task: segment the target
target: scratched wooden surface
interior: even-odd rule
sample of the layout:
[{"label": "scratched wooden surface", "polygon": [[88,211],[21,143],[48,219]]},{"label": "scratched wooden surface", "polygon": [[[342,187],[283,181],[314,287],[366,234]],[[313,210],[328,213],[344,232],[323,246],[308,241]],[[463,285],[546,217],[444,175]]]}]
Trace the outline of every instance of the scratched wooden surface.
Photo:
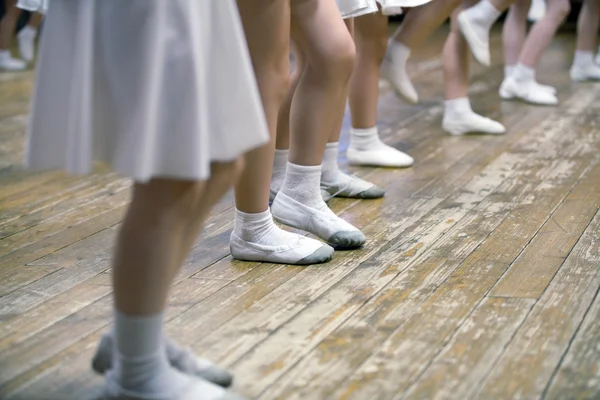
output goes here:
[{"label": "scratched wooden surface", "polygon": [[[415,167],[407,170],[348,168],[354,173],[387,188],[387,197],[377,201],[333,200],[330,206],[366,233],[369,243],[359,251],[338,253],[330,264],[305,268],[232,261],[227,242],[232,225],[232,202],[230,193],[214,210],[203,234],[175,283],[167,328],[175,338],[236,372],[236,390],[254,399],[600,399],[600,240],[600,84],[571,84],[567,76],[573,50],[573,33],[562,32],[544,56],[538,79],[558,87],[561,106],[545,108],[498,100],[497,91],[502,75],[499,33],[493,33],[493,67],[472,66],[472,104],[478,112],[503,121],[510,131],[504,137],[449,137],[441,132],[442,80],[439,52],[446,33],[445,27],[412,56],[409,68],[423,100],[418,106],[403,105],[384,84],[381,95],[379,127],[385,141],[410,153],[416,160]],[[27,172],[20,167],[33,72],[0,74],[0,399],[91,399],[102,381],[90,372],[89,362],[99,335],[106,330],[111,313],[110,260],[112,244],[129,196],[129,182],[101,168],[88,177],[68,177],[59,172]]]}]

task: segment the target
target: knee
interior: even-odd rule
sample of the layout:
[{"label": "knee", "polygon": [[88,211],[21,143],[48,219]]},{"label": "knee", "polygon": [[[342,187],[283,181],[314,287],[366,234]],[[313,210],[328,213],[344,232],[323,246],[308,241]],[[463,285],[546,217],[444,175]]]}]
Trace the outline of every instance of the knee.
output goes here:
[{"label": "knee", "polygon": [[310,60],[310,68],[316,72],[329,82],[347,81],[352,73],[354,66],[356,55],[356,49],[352,39],[348,34],[347,38],[339,39],[329,47],[327,53],[323,54],[316,60]]}]

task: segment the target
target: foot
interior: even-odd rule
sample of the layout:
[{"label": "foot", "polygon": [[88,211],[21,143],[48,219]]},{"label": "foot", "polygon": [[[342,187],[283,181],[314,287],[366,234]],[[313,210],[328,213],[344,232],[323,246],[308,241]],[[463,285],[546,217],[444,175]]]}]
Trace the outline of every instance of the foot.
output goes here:
[{"label": "foot", "polygon": [[489,30],[480,24],[473,18],[471,16],[469,9],[459,12],[457,19],[458,25],[461,32],[467,42],[474,57],[479,63],[485,66],[489,66],[491,63],[491,59],[489,47]]},{"label": "foot", "polygon": [[244,240],[232,232],[230,240],[230,246],[232,257],[238,260],[265,262],[290,265],[310,265],[324,263],[330,261],[333,256],[334,252],[333,248],[317,240],[285,231],[274,225],[274,232],[269,232],[268,237],[274,240],[269,240],[262,238],[256,243]]},{"label": "foot", "polygon": [[573,65],[570,71],[570,76],[572,80],[577,82],[595,80],[600,80],[600,65],[593,63],[588,64],[579,66]]},{"label": "foot", "polygon": [[[406,102],[410,104],[417,104],[419,100],[417,91],[414,87],[406,70],[406,63],[395,62],[389,51],[382,64],[381,71],[381,77],[389,82],[396,94],[402,98]],[[389,46],[395,46],[391,42]]]},{"label": "foot", "polygon": [[19,32],[17,36],[20,54],[23,60],[28,63],[34,60],[35,54],[35,39],[37,34],[35,30],[26,26]]},{"label": "foot", "polygon": [[498,122],[486,117],[484,117],[471,111],[471,112],[451,117],[444,116],[442,126],[444,131],[452,135],[456,136],[473,133],[479,133],[497,135],[503,134],[507,131],[504,126]]},{"label": "foot", "polygon": [[21,71],[26,69],[26,63],[22,60],[16,59],[11,56],[10,52],[6,51],[2,51],[0,54],[0,70],[11,71]]},{"label": "foot", "polygon": [[[553,86],[542,84],[536,81],[534,81],[529,84],[537,88],[534,90],[545,91],[555,96],[557,93],[557,89]],[[507,90],[505,84],[504,86],[504,80],[499,89],[499,95],[501,99],[506,100],[513,100],[519,98],[514,95],[513,91]]]},{"label": "foot", "polygon": [[150,382],[141,382],[135,387],[124,388],[117,377],[115,371],[111,370],[107,372],[103,396],[101,398],[105,400],[245,400],[241,396],[231,393],[219,386],[215,385],[196,376],[184,374],[172,367],[167,367],[153,377]]},{"label": "foot", "polygon": [[365,236],[356,228],[333,213],[323,201],[318,208],[309,207],[297,201],[284,193],[280,191],[277,195],[273,203],[271,211],[275,220],[281,223],[313,234],[335,247],[348,248],[354,248],[362,246],[366,241]]},{"label": "foot", "polygon": [[[183,349],[169,339],[166,339],[166,347],[168,359],[172,367],[173,367],[185,374],[197,376],[222,387],[230,387],[233,381],[233,376],[225,370],[213,364],[208,360],[196,357],[190,350]],[[101,339],[98,347],[92,361],[92,369],[99,374],[104,374],[112,368],[113,362],[113,337],[109,334],[104,334]]]},{"label": "foot", "polygon": [[[278,192],[280,187],[276,189],[272,186],[271,186],[270,190],[269,201],[271,206]],[[327,203],[332,199],[332,197],[330,193],[324,189],[321,189],[321,195],[324,202]]]},{"label": "foot", "polygon": [[550,91],[545,89],[534,81],[518,82],[512,77],[508,77],[503,82],[499,90],[500,96],[504,99],[519,99],[532,104],[541,105],[558,105],[558,100],[555,94]]},{"label": "foot", "polygon": [[348,148],[347,153],[347,159],[351,165],[356,165],[382,167],[403,168],[412,166],[414,162],[413,158],[407,154],[385,144],[377,139],[378,141],[377,145],[372,145],[367,149],[358,149],[351,147]]},{"label": "foot", "polygon": [[340,173],[336,182],[321,182],[321,189],[324,190],[333,197],[355,198],[364,199],[373,199],[382,198],[385,194],[385,190],[371,183],[354,176],[342,173]]}]

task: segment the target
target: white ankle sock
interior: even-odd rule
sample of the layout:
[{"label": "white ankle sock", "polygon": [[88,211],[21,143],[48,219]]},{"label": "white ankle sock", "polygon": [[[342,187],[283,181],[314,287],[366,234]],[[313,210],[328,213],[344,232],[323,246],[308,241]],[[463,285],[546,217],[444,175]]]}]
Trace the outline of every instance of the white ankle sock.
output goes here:
[{"label": "white ankle sock", "polygon": [[461,98],[451,99],[444,102],[445,111],[444,116],[450,119],[459,119],[461,115],[467,114],[473,112],[471,107],[469,97],[463,97]]},{"label": "white ankle sock", "polygon": [[321,166],[302,166],[294,164],[288,162],[285,181],[272,206],[272,212],[279,222],[309,232],[333,245],[348,247],[354,247],[361,246],[365,241],[364,235],[356,228],[333,213],[322,199],[320,187],[321,171]]},{"label": "white ankle sock", "polygon": [[504,70],[504,78],[506,78],[512,75],[513,74],[516,67],[516,65],[512,64],[514,65],[505,65]]},{"label": "white ankle sock", "polygon": [[581,51],[577,50],[574,55],[574,59],[573,66],[584,67],[595,64],[594,63],[594,56],[592,52],[585,51]]},{"label": "white ankle sock", "polygon": [[461,135],[469,133],[501,134],[505,132],[505,128],[498,122],[482,116],[474,112],[471,107],[468,97],[464,97],[445,101],[445,109],[442,126],[445,131],[453,135]]},{"label": "white ankle sock", "polygon": [[393,63],[395,67],[400,66],[405,67],[411,53],[411,49],[401,42],[392,40],[390,47],[390,51]]},{"label": "white ankle sock", "polygon": [[281,149],[283,150],[276,149],[275,152],[273,168],[271,180],[271,192],[274,193],[278,192],[280,190],[285,178],[286,167],[288,162],[289,150],[287,149]]},{"label": "white ankle sock", "polygon": [[113,363],[113,375],[120,387],[126,392],[149,395],[156,395],[173,397],[182,392],[189,383],[185,376],[170,366],[167,356],[163,334],[164,321],[162,313],[154,316],[129,316],[116,311],[114,331],[115,335],[115,357]]},{"label": "white ankle sock", "polygon": [[327,144],[323,160],[321,176],[321,187],[333,196],[356,198],[377,198],[383,196],[383,190],[379,188],[375,188],[375,185],[371,183],[354,176],[348,175],[339,169],[338,160],[338,154],[339,142]]},{"label": "white ankle sock", "polygon": [[512,76],[513,76],[517,82],[524,83],[528,83],[535,82],[535,70],[520,63],[515,66],[514,72]]},{"label": "white ankle sock", "polygon": [[471,15],[474,22],[476,22],[488,30],[500,16],[501,12],[496,9],[492,3],[487,0],[482,0],[474,6],[468,9],[468,11]]},{"label": "white ankle sock", "polygon": [[[278,244],[277,235],[279,229],[274,223],[269,209],[259,213],[247,213],[240,211],[236,207],[236,215],[234,227],[234,233],[243,240],[255,243],[262,242],[266,245],[273,244]],[[272,237],[271,232],[275,233],[276,237]]]},{"label": "white ankle sock", "polygon": [[288,162],[284,182],[281,188],[281,192],[301,203],[308,207],[319,209],[327,209],[327,206],[324,202],[321,195],[320,185],[322,166],[306,166],[298,165]]},{"label": "white ankle sock", "polygon": [[330,142],[332,143],[327,143],[323,159],[321,175],[321,183],[330,184],[340,181],[343,177],[344,174],[342,172],[339,168],[338,161],[338,142]]},{"label": "white ankle sock", "polygon": [[362,151],[366,151],[377,150],[381,148],[382,143],[379,138],[378,129],[375,125],[374,127],[365,129],[351,128],[350,133],[350,143],[349,147],[356,150]]}]

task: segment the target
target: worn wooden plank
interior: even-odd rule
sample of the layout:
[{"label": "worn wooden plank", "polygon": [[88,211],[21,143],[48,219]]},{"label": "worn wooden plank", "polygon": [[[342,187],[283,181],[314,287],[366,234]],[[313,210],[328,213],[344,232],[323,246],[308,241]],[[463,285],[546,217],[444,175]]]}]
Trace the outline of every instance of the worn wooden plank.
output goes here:
[{"label": "worn wooden plank", "polygon": [[473,312],[466,320],[461,327],[439,354],[433,359],[431,363],[406,394],[400,395],[396,398],[411,399],[450,399],[459,396],[466,399],[471,397],[479,382],[485,378],[486,374],[503,352],[504,348],[510,341],[528,314],[535,301],[531,299],[509,298],[491,298],[487,297]]},{"label": "worn wooden plank", "polygon": [[[99,331],[105,331],[110,321],[112,309],[112,296],[108,294],[88,305],[73,312],[51,325],[40,330],[34,335],[15,343],[7,349],[3,349],[0,363],[0,397],[6,396],[35,381],[38,376],[53,368],[62,368],[62,358],[61,353],[68,350],[72,345]],[[187,279],[179,281],[173,288],[171,307],[168,312],[167,319],[171,319],[189,308],[192,304],[205,298],[216,292],[230,281],[206,279],[201,281]],[[3,366],[5,362],[10,362],[10,369]],[[81,370],[81,363],[76,366]],[[106,281],[106,288],[110,287]],[[88,363],[87,359],[84,365]]]},{"label": "worn wooden plank", "polygon": [[[418,64],[414,76],[428,78],[419,87],[424,103],[415,107],[403,105],[387,91],[382,92],[381,131],[386,141],[411,153],[419,162],[413,169],[398,171],[348,168],[360,176],[389,188],[387,200],[371,202],[335,199],[331,207],[375,238],[363,250],[340,254],[330,265],[297,269],[232,261],[228,254],[228,238],[231,228],[231,200],[209,220],[207,230],[180,274],[168,327],[174,336],[221,361],[235,365],[242,391],[263,391],[264,399],[291,392],[290,379],[305,380],[307,398],[317,398],[324,393],[336,394],[334,384],[325,391],[314,390],[328,375],[297,374],[313,365],[302,361],[317,344],[328,342],[326,357],[343,357],[348,350],[350,362],[359,365],[365,352],[341,342],[334,344],[338,327],[345,322],[365,318],[387,335],[397,328],[394,318],[404,314],[414,326],[406,331],[419,338],[418,318],[406,311],[412,306],[434,326],[434,317],[424,314],[430,310],[458,330],[461,310],[450,316],[439,300],[458,299],[448,291],[435,298],[428,297],[474,251],[478,262],[496,261],[499,267],[492,275],[512,262],[540,228],[561,197],[550,193],[538,198],[531,195],[542,192],[541,180],[553,176],[548,171],[560,156],[537,157],[539,141],[519,142],[538,121],[556,112],[550,108],[529,108],[516,103],[500,103],[494,92],[501,70],[498,63],[488,70],[475,66],[473,77],[474,104],[486,114],[503,120],[512,129],[506,137],[458,138],[443,136],[439,127],[442,109],[439,105],[441,74],[431,46],[412,60]],[[85,294],[84,288],[99,279],[106,279],[112,241],[123,211],[122,207],[113,208],[91,194],[97,185],[78,187],[58,203],[64,208],[53,209],[55,198],[47,197],[34,209],[35,218],[13,220],[20,231],[7,238],[14,240],[10,253],[0,257],[16,269],[0,278],[12,279],[12,295],[0,298],[0,306],[10,304],[17,313],[4,315],[11,332],[5,336],[0,329],[0,354],[9,345],[38,349],[41,355],[0,387],[0,397],[31,399],[85,398],[98,382],[88,371],[89,359],[99,333],[106,329],[105,315],[98,326],[83,319],[74,338],[53,339],[69,322],[86,315],[86,308],[110,292],[109,286]],[[9,210],[26,210],[17,199],[20,193],[35,201],[52,187],[62,193],[80,184],[51,173],[34,174],[0,169],[0,184],[8,182],[9,195],[0,197]],[[411,358],[416,378],[433,360],[432,368],[441,363],[435,357],[450,337],[459,344],[454,330],[443,330],[438,336],[431,334],[423,340],[438,344],[437,350]],[[556,73],[564,67],[565,49],[573,46],[560,37],[551,53],[550,79],[564,90],[569,78]],[[567,141],[542,131],[540,141],[564,146],[575,168],[556,180],[564,183],[582,171],[583,162],[595,159],[588,154],[577,159]],[[482,310],[494,304],[512,304],[511,315],[519,315],[517,304],[529,304],[529,299],[494,298],[486,300],[469,320],[482,321]],[[380,307],[360,315],[378,288],[407,274],[412,275],[380,298]],[[373,352],[385,339],[366,341],[362,335],[372,333],[360,325],[346,337]],[[329,360],[316,371],[333,367],[332,381],[345,374],[347,365]],[[471,289],[468,273],[453,278],[454,290]],[[493,176],[478,175],[490,164],[509,166]],[[40,350],[36,336],[47,337],[54,350]],[[538,208],[533,214],[533,227],[521,227],[518,222]],[[559,111],[575,118],[583,113],[569,105]],[[259,371],[275,370],[264,380],[255,372],[244,374],[253,367]],[[88,215],[72,206],[78,203],[95,210]],[[474,187],[473,182],[499,181],[493,190],[486,184]],[[488,332],[504,340],[508,331]],[[52,272],[63,274],[64,282],[51,278]],[[537,130],[560,130],[548,123]],[[485,288],[492,281],[475,276]],[[466,298],[475,309],[477,305],[476,296]],[[15,130],[9,145],[18,147]],[[400,301],[408,302],[407,308],[394,309]],[[110,313],[110,301],[100,306]],[[560,95],[566,98],[575,91],[566,91]],[[75,221],[71,230],[61,228]],[[80,278],[68,278],[69,271]],[[277,384],[264,393],[275,379]],[[586,190],[580,189],[579,202]],[[81,203],[86,195],[91,202]],[[490,368],[482,359],[479,365]],[[477,360],[476,351],[469,360]]]},{"label": "worn wooden plank", "polygon": [[[600,166],[596,166],[585,178],[569,195],[543,226],[532,241],[491,292],[491,296],[520,297],[539,298],[543,293],[554,276],[600,207],[600,188],[595,183],[600,181]],[[591,132],[584,140],[599,140],[600,136],[599,132]]]},{"label": "worn wooden plank", "polygon": [[[552,381],[545,393],[547,399],[556,400],[568,398],[577,399],[593,399],[600,398],[600,296],[597,291],[594,301],[586,314],[583,322],[578,329],[573,340],[569,345],[567,353],[563,358],[558,369],[555,373]],[[575,250],[578,254],[573,256],[584,259],[579,263],[590,263],[590,259],[594,260],[589,249],[583,254],[584,248],[598,242],[599,238],[598,231],[593,232],[594,224],[588,228],[586,236],[582,238],[579,247]],[[578,286],[577,290],[582,290]]]},{"label": "worn wooden plank", "polygon": [[[581,323],[600,287],[600,272],[597,267],[600,260],[600,246],[598,240],[598,232],[600,228],[600,213],[594,219],[548,287],[515,337],[478,392],[479,398],[539,398],[544,392],[550,379],[568,348],[573,336]],[[582,392],[569,394],[569,398],[582,398]],[[592,382],[594,391],[598,391],[598,384]],[[596,359],[600,354],[596,347]]]},{"label": "worn wooden plank", "polygon": [[[471,268],[471,274],[477,282],[458,286],[447,283],[448,290],[443,297],[435,296],[430,298],[432,286],[440,285],[461,261],[449,262],[445,254],[432,252],[430,260],[419,265],[402,275],[397,282],[375,297],[352,318],[353,322],[343,326],[327,338],[308,359],[295,367],[292,373],[279,380],[271,391],[264,392],[264,398],[297,398],[310,393],[318,398],[346,395],[345,391],[332,393],[358,365],[370,356],[372,348],[381,342],[402,323],[408,320],[406,330],[415,337],[423,336],[415,331],[423,329],[418,323],[422,313],[429,312],[431,335],[440,335],[440,340],[452,331],[451,324],[460,323],[458,314],[444,329],[436,315],[436,310],[467,303],[460,312],[469,314],[468,304],[477,304],[478,295],[493,285],[503,270],[498,270],[493,274],[486,274],[487,269],[465,263],[457,270],[459,274],[469,276],[467,268]],[[385,374],[371,374],[369,379],[364,378],[366,371],[349,382],[362,381],[365,385],[355,388],[349,383],[342,386],[354,392],[355,398],[381,398],[397,391],[399,385],[406,385],[410,376],[391,379],[390,374],[398,375],[397,368],[419,368],[423,366],[418,362],[407,366],[398,361],[389,363]],[[546,161],[544,154],[545,149],[569,143],[573,138],[567,139],[558,125],[555,130],[533,131],[528,135],[529,140],[516,149],[513,157],[517,157],[529,146],[538,150],[525,172],[534,175],[544,169],[548,175],[552,170]],[[371,371],[376,370],[383,359],[404,359],[401,354],[388,355],[381,352],[374,361],[368,362]],[[243,371],[252,375],[254,380],[266,378],[249,371],[261,357],[258,351],[252,360],[245,362]],[[560,196],[556,196],[555,203],[559,202],[580,175],[574,170],[573,177],[565,183]],[[520,184],[520,197],[525,205],[529,202],[528,183]],[[584,109],[593,96],[589,95],[585,101],[576,100],[572,106],[576,109]],[[514,243],[512,250],[515,258],[529,239],[525,239],[524,243]],[[421,360],[436,349],[425,350],[420,347],[421,354],[414,357]],[[466,192],[462,201],[477,200],[473,194]],[[258,390],[259,386],[249,382],[250,390]],[[451,296],[460,296],[460,300],[453,301]],[[394,265],[395,261],[385,259],[386,263]],[[548,214],[540,213],[543,222]],[[542,173],[538,178],[538,185],[544,177]],[[510,203],[505,196],[501,204]],[[463,296],[459,288],[469,292]],[[490,211],[501,208],[495,205]],[[440,304],[441,299],[448,305]],[[530,233],[531,238],[537,229]],[[584,169],[580,164],[579,172]],[[502,220],[502,213],[497,217]],[[478,293],[471,293],[469,288]],[[359,394],[359,389],[366,390]],[[419,310],[421,302],[423,310]],[[501,243],[496,242],[495,248]]]}]

